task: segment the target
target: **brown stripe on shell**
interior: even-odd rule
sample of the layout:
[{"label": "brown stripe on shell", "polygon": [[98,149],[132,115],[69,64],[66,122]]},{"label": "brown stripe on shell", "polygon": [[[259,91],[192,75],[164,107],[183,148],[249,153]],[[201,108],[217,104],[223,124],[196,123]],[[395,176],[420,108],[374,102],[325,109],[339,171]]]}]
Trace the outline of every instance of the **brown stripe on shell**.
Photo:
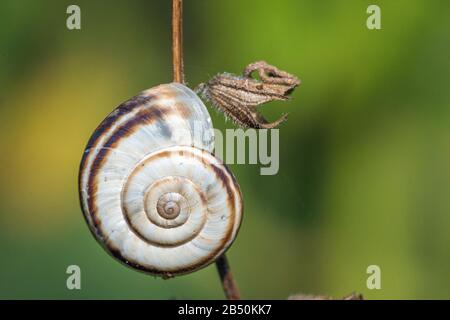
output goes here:
[{"label": "brown stripe on shell", "polygon": [[147,104],[151,101],[156,98],[155,95],[146,95],[142,94],[132,98],[121,104],[104,119],[96,129],[90,138],[87,144],[81,161],[80,168],[85,168],[85,163],[89,154],[88,150],[95,146],[106,131],[117,122],[118,119],[136,108],[145,104]]},{"label": "brown stripe on shell", "polygon": [[[223,163],[223,170],[212,164],[209,165],[214,171],[216,175],[220,180],[227,191],[228,196],[227,199],[227,204],[233,213],[231,216],[232,220],[229,226],[230,226],[225,237],[221,244],[221,247],[225,246],[226,242],[230,239],[234,227],[236,215],[235,198],[235,192],[232,191],[236,191],[240,197],[239,201],[242,203],[241,193],[239,187],[230,171]],[[224,171],[228,174],[226,176],[224,173]],[[236,186],[236,188],[232,188],[232,186]]]},{"label": "brown stripe on shell", "polygon": [[[90,149],[96,145],[100,139],[101,136],[112,126],[117,122],[119,118],[136,108],[144,104],[146,104],[155,99],[155,95],[142,93],[126,101],[121,104],[104,119],[96,129],[90,138],[86,146],[80,163],[79,170],[78,183],[79,197],[80,205],[83,211],[85,211],[85,207],[83,203],[82,188],[82,179],[86,168],[86,164],[88,157],[90,154]],[[87,219],[87,211],[84,215],[87,223],[90,223]]]},{"label": "brown stripe on shell", "polygon": [[181,117],[185,118],[186,119],[190,117],[191,116],[191,112],[190,108],[189,108],[183,103],[175,103],[174,107],[176,108]]},{"label": "brown stripe on shell", "polygon": [[122,139],[127,137],[133,133],[142,126],[154,123],[156,121],[163,119],[175,111],[169,107],[163,108],[156,106],[152,106],[151,108],[140,111],[132,118],[119,127],[109,138],[98,153],[91,166],[87,186],[89,196],[88,203],[89,212],[93,220],[95,227],[99,227],[101,223],[96,217],[97,209],[95,203],[97,188],[97,175],[104,163],[112,148],[114,148]]},{"label": "brown stripe on shell", "polygon": [[149,90],[157,92],[158,98],[161,99],[166,99],[171,100],[178,96],[178,92],[173,90],[173,87],[166,84],[162,84],[152,88],[153,89],[149,89]]},{"label": "brown stripe on shell", "polygon": [[[153,268],[143,266],[134,261],[131,260],[124,257],[111,241],[107,240],[105,243],[112,256],[121,262],[128,266],[143,272],[161,276],[168,278],[173,276],[192,272],[199,268],[206,267],[206,262],[210,260],[209,264],[215,261],[223,249],[230,240],[232,236],[236,217],[235,196],[232,190],[237,190],[236,191],[240,197],[241,193],[238,185],[234,177],[227,167],[223,165],[224,170],[227,174],[227,175],[218,167],[209,163],[207,165],[213,169],[216,175],[222,182],[226,188],[228,196],[227,199],[228,204],[231,203],[230,208],[232,212],[230,222],[228,224],[228,228],[222,241],[217,247],[216,249],[202,259],[195,262],[195,265],[186,266],[182,269],[178,268],[175,270],[160,270]],[[145,160],[147,161],[157,158],[165,158],[170,156],[176,150],[166,150],[158,153]],[[205,164],[206,163],[203,158],[193,153],[186,150],[181,151],[183,156],[188,153],[193,157]],[[233,189],[229,186],[230,180],[237,187]],[[132,172],[129,177],[131,177],[136,173]],[[228,246],[229,248],[234,240],[234,238]],[[242,200],[240,200],[241,204],[241,213],[242,211]],[[129,226],[130,225],[126,217],[125,218]],[[131,226],[131,231],[135,232],[133,228]],[[210,156],[214,156],[212,154],[208,153]],[[145,165],[144,161],[141,165]],[[237,232],[240,226],[239,224],[237,231]],[[143,238],[138,235],[141,239]]]},{"label": "brown stripe on shell", "polygon": [[225,175],[224,171],[212,164],[210,164],[210,166],[214,171],[214,172],[218,178],[222,183],[226,190],[228,195],[227,200],[228,204],[233,211],[235,211],[235,202],[234,193],[232,189],[230,184],[230,180],[229,175]]}]

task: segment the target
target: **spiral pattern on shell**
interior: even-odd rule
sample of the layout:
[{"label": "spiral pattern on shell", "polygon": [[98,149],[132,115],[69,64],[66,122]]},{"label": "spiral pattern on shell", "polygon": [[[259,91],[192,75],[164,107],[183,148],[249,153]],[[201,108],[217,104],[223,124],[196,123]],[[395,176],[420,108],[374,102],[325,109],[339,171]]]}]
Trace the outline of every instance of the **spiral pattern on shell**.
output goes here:
[{"label": "spiral pattern on shell", "polygon": [[192,272],[209,264],[226,251],[236,237],[242,217],[242,198],[239,187],[233,175],[223,163],[212,154],[214,138],[211,119],[204,105],[194,92],[182,84],[172,83],[151,88],[122,104],[105,119],[96,130],[89,141],[81,162],[79,181],[80,200],[87,223],[96,238],[110,254],[129,266],[151,274],[167,277]]}]

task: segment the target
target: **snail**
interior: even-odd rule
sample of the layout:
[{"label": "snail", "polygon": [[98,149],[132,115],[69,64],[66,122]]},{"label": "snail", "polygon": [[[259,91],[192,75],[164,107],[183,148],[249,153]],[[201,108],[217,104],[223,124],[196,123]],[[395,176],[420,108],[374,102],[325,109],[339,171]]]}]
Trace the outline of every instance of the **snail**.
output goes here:
[{"label": "snail", "polygon": [[93,235],[109,254],[128,266],[156,276],[169,277],[189,273],[209,265],[227,250],[237,235],[242,218],[243,206],[240,188],[231,171],[212,153],[214,136],[211,118],[204,104],[192,90],[180,83],[169,83],[146,90],[117,107],[98,127],[92,135],[85,149],[80,166],[79,181],[80,200],[85,219]]}]

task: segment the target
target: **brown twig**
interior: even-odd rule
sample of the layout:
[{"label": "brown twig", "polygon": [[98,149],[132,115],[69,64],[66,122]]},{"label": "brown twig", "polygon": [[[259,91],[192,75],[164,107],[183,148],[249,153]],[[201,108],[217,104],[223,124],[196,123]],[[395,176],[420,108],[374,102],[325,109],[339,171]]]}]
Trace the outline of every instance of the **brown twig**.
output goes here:
[{"label": "brown twig", "polygon": [[230,300],[240,300],[240,294],[233,276],[230,269],[227,258],[224,253],[223,255],[219,257],[216,261],[216,266],[219,273],[224,291],[227,299]]},{"label": "brown twig", "polygon": [[174,82],[184,83],[183,66],[183,45],[182,40],[183,36],[182,31],[182,0],[172,0],[172,44],[173,78]]}]

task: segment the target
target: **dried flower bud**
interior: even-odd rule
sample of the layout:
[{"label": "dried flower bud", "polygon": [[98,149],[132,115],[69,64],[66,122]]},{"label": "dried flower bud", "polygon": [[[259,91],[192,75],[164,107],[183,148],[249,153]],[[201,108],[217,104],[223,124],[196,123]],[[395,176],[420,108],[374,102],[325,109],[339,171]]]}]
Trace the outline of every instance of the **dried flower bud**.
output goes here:
[{"label": "dried flower bud", "polygon": [[[292,92],[300,83],[297,77],[268,64],[262,60],[248,65],[245,69],[242,76],[238,76],[227,73],[222,73],[215,76],[207,82],[199,85],[196,90],[200,95],[238,125],[246,128],[267,129],[271,129],[276,127],[287,119],[287,113],[276,121],[269,123],[256,108],[259,105],[276,100],[287,100]],[[257,70],[260,79],[253,78],[252,75]]]}]

